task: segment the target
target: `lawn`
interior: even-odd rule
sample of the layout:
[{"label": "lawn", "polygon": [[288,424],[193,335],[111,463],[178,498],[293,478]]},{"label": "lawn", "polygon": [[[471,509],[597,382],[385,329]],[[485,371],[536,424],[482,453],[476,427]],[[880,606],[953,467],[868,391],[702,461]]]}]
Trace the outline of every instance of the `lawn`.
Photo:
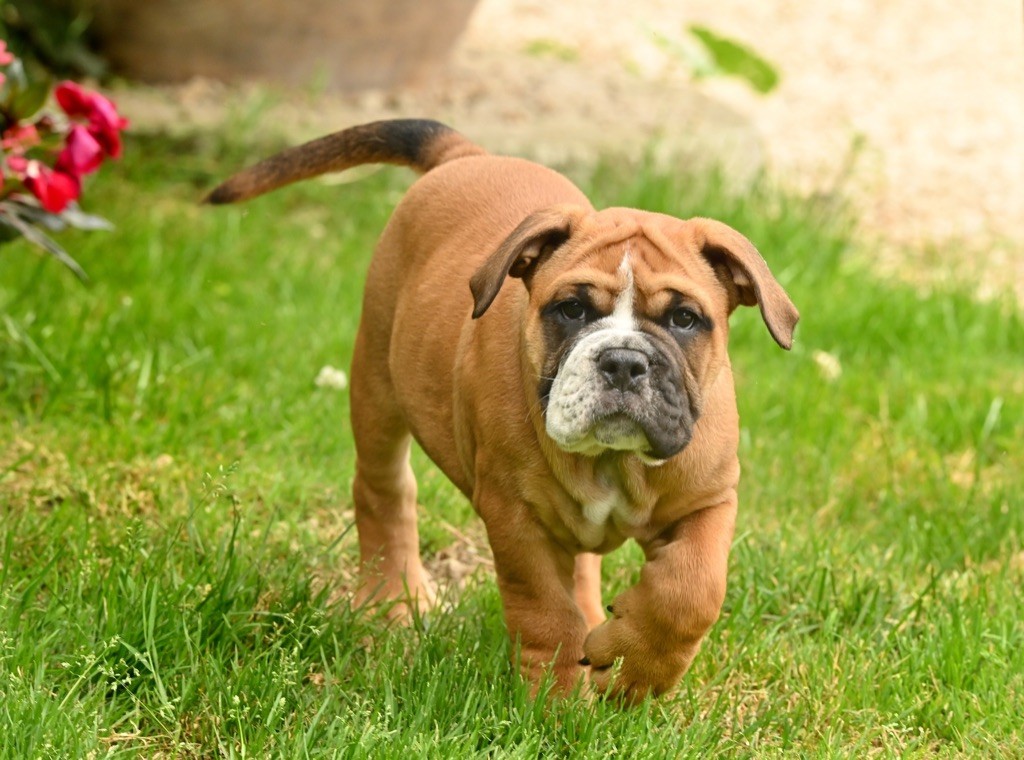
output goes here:
[{"label": "lawn", "polygon": [[[1022,757],[1024,703],[1024,312],[1010,300],[980,303],[965,288],[924,291],[871,274],[871,241],[832,203],[799,197],[767,181],[736,198],[712,178],[610,166],[573,174],[599,203],[722,218],[755,240],[803,313],[793,352],[778,350],[753,309],[733,316],[732,349],[741,405],[744,476],[726,607],[677,695],[630,711],[582,698],[535,703],[510,667],[495,581],[481,561],[480,528],[465,500],[419,455],[423,550],[437,568],[460,556],[472,573],[441,610],[407,630],[355,615],[345,604],[356,556],[349,491],[354,461],[345,391],[315,385],[321,367],[347,368],[360,309],[361,285],[375,238],[412,175],[388,169],[351,184],[306,183],[236,208],[199,207],[204,190],[269,147],[202,135],[186,139],[135,137],[128,142],[125,159],[90,186],[86,205],[116,222],[116,232],[62,235],[95,283],[87,288],[19,243],[0,252],[0,757],[710,757]],[[628,545],[606,561],[605,584],[609,599],[638,573],[640,553]]]}]

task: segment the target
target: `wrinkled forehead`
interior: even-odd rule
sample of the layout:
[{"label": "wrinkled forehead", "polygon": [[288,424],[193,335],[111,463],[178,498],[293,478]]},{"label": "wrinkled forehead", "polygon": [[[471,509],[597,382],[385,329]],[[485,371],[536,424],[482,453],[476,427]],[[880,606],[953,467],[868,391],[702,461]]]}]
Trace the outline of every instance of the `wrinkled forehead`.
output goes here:
[{"label": "wrinkled forehead", "polygon": [[596,296],[612,299],[627,289],[633,289],[640,300],[657,300],[666,293],[679,293],[710,309],[713,294],[720,286],[710,265],[694,248],[681,223],[676,229],[663,230],[660,225],[644,224],[642,220],[616,220],[614,224],[597,226],[583,230],[556,253],[547,272],[535,284],[544,300],[569,296],[582,285],[588,287]]}]

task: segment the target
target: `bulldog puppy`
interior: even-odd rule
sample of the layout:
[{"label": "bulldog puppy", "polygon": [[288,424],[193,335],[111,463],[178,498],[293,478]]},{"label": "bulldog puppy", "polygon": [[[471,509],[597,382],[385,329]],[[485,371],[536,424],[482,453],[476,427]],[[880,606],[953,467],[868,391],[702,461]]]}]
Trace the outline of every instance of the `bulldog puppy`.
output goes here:
[{"label": "bulldog puppy", "polygon": [[[434,603],[434,592],[420,561],[417,526],[417,486],[408,460],[412,437],[473,504],[487,527],[514,655],[524,675],[536,683],[550,667],[562,692],[587,679],[594,689],[633,702],[674,689],[722,608],[736,510],[738,419],[727,347],[730,314],[740,305],[757,305],[774,340],[788,350],[799,314],[751,242],[724,223],[616,208],[598,211],[566,177],[530,161],[491,155],[441,123],[397,119],[354,127],[283,152],[237,174],[209,194],[209,203],[234,203],[314,175],[372,162],[406,165],[422,173],[395,209],[370,264],[351,370],[351,416],[357,448],[353,492],[361,553],[360,602],[393,602],[399,615]],[[638,583],[613,600],[605,617],[600,588],[600,557],[629,539],[639,542],[646,556]]]}]

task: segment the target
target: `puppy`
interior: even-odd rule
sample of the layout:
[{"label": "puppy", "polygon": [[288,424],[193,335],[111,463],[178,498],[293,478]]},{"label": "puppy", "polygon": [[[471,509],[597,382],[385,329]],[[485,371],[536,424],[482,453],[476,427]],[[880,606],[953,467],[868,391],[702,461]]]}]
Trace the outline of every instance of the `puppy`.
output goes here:
[{"label": "puppy", "polygon": [[[526,160],[491,155],[442,123],[424,120],[393,120],[353,127],[278,154],[232,177],[209,195],[209,203],[236,203],[298,180],[367,163],[399,164],[420,172],[383,231],[367,275],[363,312],[351,365],[351,414],[356,446],[355,507],[361,555],[360,602],[395,602],[398,615],[435,601],[418,549],[416,481],[408,459],[413,437],[474,506],[487,528],[508,628],[522,673],[536,684],[549,668],[562,692],[586,679],[593,689],[633,702],[674,689],[722,608],[737,502],[738,418],[727,346],[730,314],[740,305],[758,306],[770,335],[788,350],[799,314],[751,242],[724,223],[702,218],[685,220],[623,207],[596,211],[583,193],[561,174]],[[606,619],[600,591],[600,557],[629,539],[640,543],[646,558],[637,583],[613,600]]]}]

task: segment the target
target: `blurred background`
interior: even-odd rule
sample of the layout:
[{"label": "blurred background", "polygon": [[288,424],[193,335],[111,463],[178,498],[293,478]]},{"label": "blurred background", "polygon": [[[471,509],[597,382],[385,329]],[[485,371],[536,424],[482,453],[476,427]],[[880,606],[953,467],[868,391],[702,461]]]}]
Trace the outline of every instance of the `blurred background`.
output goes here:
[{"label": "blurred background", "polygon": [[[1019,0],[991,0],[971,8],[916,0],[842,0],[831,3],[638,0],[625,4],[602,0],[459,0],[362,2],[343,0],[8,0],[3,15],[13,47],[30,45],[54,71],[103,78],[137,130],[186,130],[236,123],[289,140],[304,139],[368,119],[419,115],[444,120],[494,151],[517,153],[558,165],[591,161],[598,155],[654,155],[661,161],[712,162],[741,185],[767,166],[782,184],[822,196],[840,192],[853,197],[866,232],[878,236],[878,264],[884,271],[924,281],[951,276],[977,279],[982,292],[1012,284],[1024,297],[1024,30]],[[985,251],[985,267],[977,267],[977,250]],[[770,67],[767,83],[757,65]],[[969,262],[956,254],[970,249]]]}]

